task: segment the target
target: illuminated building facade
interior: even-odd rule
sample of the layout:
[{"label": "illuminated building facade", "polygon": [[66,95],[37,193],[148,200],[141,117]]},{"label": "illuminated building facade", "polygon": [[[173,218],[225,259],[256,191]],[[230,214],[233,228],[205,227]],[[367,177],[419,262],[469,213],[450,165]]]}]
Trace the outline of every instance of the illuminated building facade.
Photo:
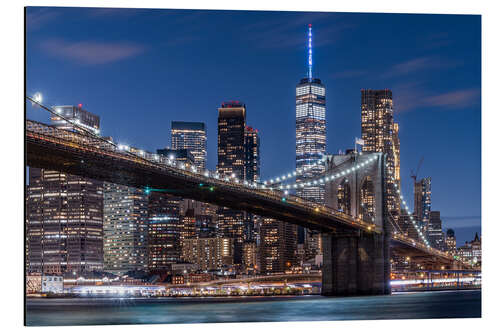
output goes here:
[{"label": "illuminated building facade", "polygon": [[187,168],[191,166],[196,164],[195,160],[195,156],[192,154],[190,150],[186,149],[170,149],[167,148],[163,149],[157,149],[157,154],[165,156],[170,159],[174,160],[178,163],[186,163],[185,167]]},{"label": "illuminated building facade", "polygon": [[457,247],[455,233],[453,229],[447,229],[445,242],[446,244],[446,251],[450,254],[455,255],[457,251]]},{"label": "illuminated building facade", "polygon": [[442,222],[440,216],[440,211],[430,211],[429,217],[429,222],[427,230],[427,238],[431,246],[437,249],[445,251],[445,244],[444,235],[442,229]]},{"label": "illuminated building facade", "polygon": [[386,190],[387,211],[393,216],[396,222],[400,214],[400,201],[394,187],[394,182],[400,189],[400,177],[399,172],[400,168],[399,147],[399,137],[398,139],[399,128],[398,124],[394,123],[394,117],[392,91],[388,89],[380,90],[361,89],[361,136],[364,142],[362,152],[382,152],[386,154],[387,162],[387,171],[389,175],[394,175],[394,181],[391,177],[387,177]]},{"label": "illuminated building facade", "polygon": [[430,215],[431,207],[431,176],[414,182],[414,212],[416,216],[418,222],[425,232],[429,230]]},{"label": "illuminated building facade", "polygon": [[52,124],[61,129],[72,131],[77,130],[74,125],[61,118],[61,116],[65,118],[90,131],[96,134],[99,134],[100,126],[100,120],[99,116],[93,114],[87,111],[82,108],[82,103],[77,106],[68,105],[56,106],[52,107],[56,112],[60,116],[54,115],[51,116],[51,120]]},{"label": "illuminated building facade", "polygon": [[[35,168],[29,168],[29,185],[27,191],[26,210],[27,260],[26,264],[28,272],[37,272],[45,274],[63,274],[69,272],[80,273],[84,272],[99,271],[103,269],[103,203],[102,182],[55,171]],[[79,106],[53,106],[54,110],[71,121],[98,134],[100,121],[98,116],[84,110]],[[52,116],[51,121],[56,127],[70,131],[80,131],[80,129],[57,116]]]},{"label": "illuminated building facade", "polygon": [[172,263],[178,263],[181,259],[181,234],[183,227],[180,217],[179,210],[179,204],[180,198],[164,193],[155,191],[151,191],[149,195],[148,210],[148,267],[150,271],[166,271],[170,269]]},{"label": "illuminated building facade", "polygon": [[[246,109],[245,105],[237,101],[224,102],[218,110],[218,157],[217,172],[221,177],[234,178],[244,182],[245,177],[245,156]],[[234,264],[242,264],[242,245],[244,238],[244,223],[246,215],[243,211],[239,211],[223,207],[219,207],[218,212],[218,236],[222,238],[229,238],[234,240]]]},{"label": "illuminated building facade", "polygon": [[123,274],[129,271],[141,270],[146,271],[148,267],[148,246],[147,242],[148,236],[148,198],[143,190],[126,186],[105,182],[104,185],[104,223],[103,227],[104,233],[104,270],[116,274]]},{"label": "illuminated building facade", "polygon": [[207,144],[206,146],[207,138],[205,124],[200,122],[191,122],[171,121],[171,137],[172,149],[176,150],[183,149],[188,149],[194,158],[194,163],[197,168],[201,170],[206,169],[207,149]]},{"label": "illuminated building facade", "polygon": [[181,233],[181,246],[185,239],[191,238],[195,238],[196,236],[196,218],[194,213],[194,209],[190,208],[192,209],[189,209],[180,217],[182,226]]},{"label": "illuminated building facade", "polygon": [[[244,146],[245,154],[245,181],[252,182],[256,182],[260,180],[260,139],[258,130],[246,125],[245,130]],[[251,241],[255,242],[256,238],[256,227],[261,217],[245,212],[244,231],[244,237],[246,241]]]},{"label": "illuminated building facade", "polygon": [[245,176],[244,180],[251,182],[256,182],[260,180],[260,140],[258,130],[253,128],[249,126],[246,126],[245,129],[244,146],[245,158]]},{"label": "illuminated building facade", "polygon": [[103,269],[103,228],[102,183],[97,181],[49,170],[34,168],[30,168],[27,207],[27,266],[28,272],[36,272],[59,275],[69,272],[80,273],[84,272],[99,271]]},{"label": "illuminated building facade", "polygon": [[[326,152],[326,99],[325,88],[320,79],[312,77],[312,28],[309,24],[308,37],[308,77],[301,79],[296,88],[296,169],[300,170],[322,160],[323,157]],[[319,203],[324,203],[324,186],[312,186],[304,187],[297,190],[297,195],[311,201]],[[298,182],[304,181],[311,177],[317,176],[325,171],[325,166],[321,163],[317,167],[311,168],[296,178]]]},{"label": "illuminated building facade", "polygon": [[224,102],[218,110],[218,158],[217,171],[221,176],[230,178],[234,177],[242,181],[245,176],[245,147],[246,109],[245,105],[237,101],[230,102]]},{"label": "illuminated building facade", "polygon": [[243,269],[249,272],[253,271],[254,272],[258,270],[258,250],[256,242],[252,241],[246,241],[243,245]]},{"label": "illuminated building facade", "polygon": [[477,268],[481,268],[482,259],[481,250],[481,239],[477,232],[473,240],[458,248],[457,249],[457,254],[461,259],[466,261]]},{"label": "illuminated building facade", "polygon": [[[307,168],[307,172],[303,172],[296,178],[297,182],[303,182],[312,177],[318,176],[325,171],[325,167],[324,163],[320,163],[315,167],[309,166],[321,161],[326,152],[326,93],[325,88],[320,79],[313,77],[312,38],[312,27],[310,24],[308,28],[307,49],[307,77],[300,80],[296,87],[295,96],[296,108],[296,167],[297,171]],[[320,238],[318,233],[308,231],[301,227],[298,229],[299,235],[299,243],[305,243],[307,249],[307,253],[315,254],[320,253]],[[297,195],[305,199],[322,204],[324,203],[324,185],[317,185],[301,187],[297,191]]]},{"label": "illuminated building facade", "polygon": [[189,238],[184,241],[182,249],[182,255],[185,261],[198,265],[199,269],[203,271],[215,270],[230,266],[233,264],[234,248],[234,244],[231,238],[213,237],[215,238]]},{"label": "illuminated building facade", "polygon": [[297,247],[297,227],[291,224],[282,222],[269,218],[263,218],[262,224],[260,227],[260,241],[259,252],[260,272],[264,274],[279,273],[284,272],[297,264],[296,256],[295,255]]}]

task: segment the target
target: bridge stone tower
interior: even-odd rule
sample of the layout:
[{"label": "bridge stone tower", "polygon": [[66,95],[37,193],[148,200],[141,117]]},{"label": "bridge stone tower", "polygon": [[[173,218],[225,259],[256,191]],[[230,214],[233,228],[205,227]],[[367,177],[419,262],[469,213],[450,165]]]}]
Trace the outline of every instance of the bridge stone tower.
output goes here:
[{"label": "bridge stone tower", "polygon": [[326,174],[335,174],[350,169],[363,162],[375,156],[375,162],[339,177],[326,184],[325,193],[325,205],[367,222],[373,223],[380,232],[340,228],[335,232],[322,234],[323,254],[322,294],[328,296],[373,295],[390,293],[390,261],[389,244],[391,231],[387,215],[384,194],[385,178],[385,155],[381,153],[358,153],[352,152],[345,155],[331,155],[326,158]]}]

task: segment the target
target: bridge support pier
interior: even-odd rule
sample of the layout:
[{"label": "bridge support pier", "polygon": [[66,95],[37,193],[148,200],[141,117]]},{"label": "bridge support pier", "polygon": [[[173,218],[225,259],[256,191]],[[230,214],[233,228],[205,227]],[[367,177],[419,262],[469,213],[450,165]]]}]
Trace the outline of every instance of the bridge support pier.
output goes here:
[{"label": "bridge support pier", "polygon": [[351,232],[322,235],[323,257],[322,282],[322,295],[327,296],[342,296],[375,295],[390,294],[390,268],[389,245],[389,237],[382,234],[368,233],[361,231]]}]

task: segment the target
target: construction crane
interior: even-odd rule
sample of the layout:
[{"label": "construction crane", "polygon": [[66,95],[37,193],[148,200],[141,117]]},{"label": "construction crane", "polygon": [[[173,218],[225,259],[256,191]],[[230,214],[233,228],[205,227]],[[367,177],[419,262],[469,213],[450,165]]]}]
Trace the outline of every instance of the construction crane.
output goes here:
[{"label": "construction crane", "polygon": [[420,169],[424,159],[423,155],[420,159],[415,172],[412,169],[411,172],[411,178],[413,178],[414,182],[415,185],[417,181],[417,177],[419,170]]}]

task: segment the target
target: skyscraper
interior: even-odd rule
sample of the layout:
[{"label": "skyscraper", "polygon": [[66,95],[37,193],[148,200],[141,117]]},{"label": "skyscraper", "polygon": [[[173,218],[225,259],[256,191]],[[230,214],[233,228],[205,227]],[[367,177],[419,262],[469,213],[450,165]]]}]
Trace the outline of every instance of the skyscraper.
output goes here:
[{"label": "skyscraper", "polygon": [[[297,178],[297,182],[304,182],[309,178],[317,176],[325,171],[325,165],[321,163],[315,167],[309,166],[321,161],[326,151],[326,98],[325,87],[319,78],[313,78],[312,27],[310,23],[308,27],[307,50],[307,76],[299,81],[296,87],[296,111],[296,170],[298,171],[307,168],[307,171],[300,174]],[[320,240],[319,234],[308,231],[301,227],[298,227],[298,239],[299,243],[306,243],[307,253],[316,254],[319,250]],[[307,200],[323,204],[324,202],[324,185],[318,185],[302,187],[297,190],[297,195]]]},{"label": "skyscraper", "polygon": [[[256,182],[260,180],[260,139],[258,130],[249,126],[245,126],[245,133],[244,147],[245,151],[245,180],[249,182]],[[244,237],[247,242],[256,242],[256,230],[261,219],[259,216],[245,212],[244,231]]]},{"label": "skyscraper", "polygon": [[148,267],[150,271],[157,272],[162,272],[170,270],[171,264],[179,262],[181,258],[181,234],[183,226],[179,213],[179,203],[180,199],[165,193],[153,191],[149,194],[148,213]]},{"label": "skyscraper", "polygon": [[[308,37],[308,73],[306,78],[301,79],[299,83],[296,87],[296,169],[301,170],[321,160],[326,152],[326,118],[325,120],[326,107],[325,88],[320,79],[313,78],[312,65],[312,28],[309,24]],[[324,203],[324,187],[319,185],[300,188],[296,194],[305,199],[320,203]],[[298,182],[304,181],[308,178],[321,174],[325,171],[325,166],[320,163],[317,167],[311,168],[296,178]]]},{"label": "skyscraper", "polygon": [[[102,182],[55,171],[35,168],[30,168],[27,204],[27,271],[32,272],[39,272],[45,274],[81,273],[86,272],[103,270],[103,203]],[[53,108],[57,113],[95,133],[99,133],[99,117],[87,111],[83,110],[81,105],[76,106],[54,106]],[[58,128],[70,131],[81,131],[77,127],[58,116],[53,115],[50,120]]]},{"label": "skyscraper", "polygon": [[427,230],[427,237],[431,246],[437,249],[441,250],[445,250],[445,245],[444,234],[442,230],[442,222],[440,216],[440,211],[430,211],[429,217],[429,224]]},{"label": "skyscraper", "polygon": [[387,207],[388,212],[398,221],[398,217],[400,213],[400,202],[395,190],[394,183],[400,188],[399,172],[400,168],[399,149],[399,140],[398,136],[399,128],[398,124],[394,124],[394,115],[393,108],[392,91],[388,89],[380,90],[369,90],[361,89],[361,136],[364,141],[363,152],[382,152],[386,154],[387,162],[387,170],[389,174],[394,176],[394,181],[391,177],[387,177],[386,189]]},{"label": "skyscraper", "polygon": [[206,168],[207,150],[206,142],[207,138],[206,133],[205,124],[200,122],[191,122],[171,121],[171,135],[172,149],[176,150],[183,149],[189,150],[194,157],[195,165],[198,169],[204,170]]},{"label": "skyscraper", "polygon": [[245,129],[244,146],[245,156],[245,176],[244,180],[251,182],[257,182],[260,178],[260,140],[258,130],[253,128],[249,126],[246,126]]},{"label": "skyscraper", "polygon": [[[218,110],[218,157],[217,172],[223,177],[236,178],[242,182],[245,178],[245,139],[246,117],[246,106],[238,101],[224,102]],[[218,229],[220,237],[228,238],[232,238],[234,242],[234,264],[241,264],[242,260],[242,248],[244,237],[244,227],[245,213],[241,211],[220,207],[218,211]]]},{"label": "skyscraper", "polygon": [[453,229],[447,229],[445,242],[446,244],[446,251],[450,254],[455,255],[457,250],[457,247],[455,233]]},{"label": "skyscraper", "polygon": [[427,231],[429,227],[430,216],[431,206],[431,177],[428,177],[414,182],[414,213],[415,215],[420,227],[425,231]]},{"label": "skyscraper", "polygon": [[104,187],[104,270],[117,274],[121,274],[131,271],[141,270],[146,272],[148,265],[148,246],[147,242],[148,236],[148,199],[143,190],[131,187],[105,182]]},{"label": "skyscraper", "polygon": [[295,225],[279,221],[269,218],[264,218],[260,230],[260,243],[259,254],[260,270],[262,274],[277,273],[282,273],[291,268],[298,262],[295,254],[297,246],[297,228]]},{"label": "skyscraper", "polygon": [[246,115],[246,106],[238,101],[223,102],[222,105],[218,110],[218,157],[217,172],[224,177],[235,177],[240,180],[243,180],[245,176],[245,137]]}]

